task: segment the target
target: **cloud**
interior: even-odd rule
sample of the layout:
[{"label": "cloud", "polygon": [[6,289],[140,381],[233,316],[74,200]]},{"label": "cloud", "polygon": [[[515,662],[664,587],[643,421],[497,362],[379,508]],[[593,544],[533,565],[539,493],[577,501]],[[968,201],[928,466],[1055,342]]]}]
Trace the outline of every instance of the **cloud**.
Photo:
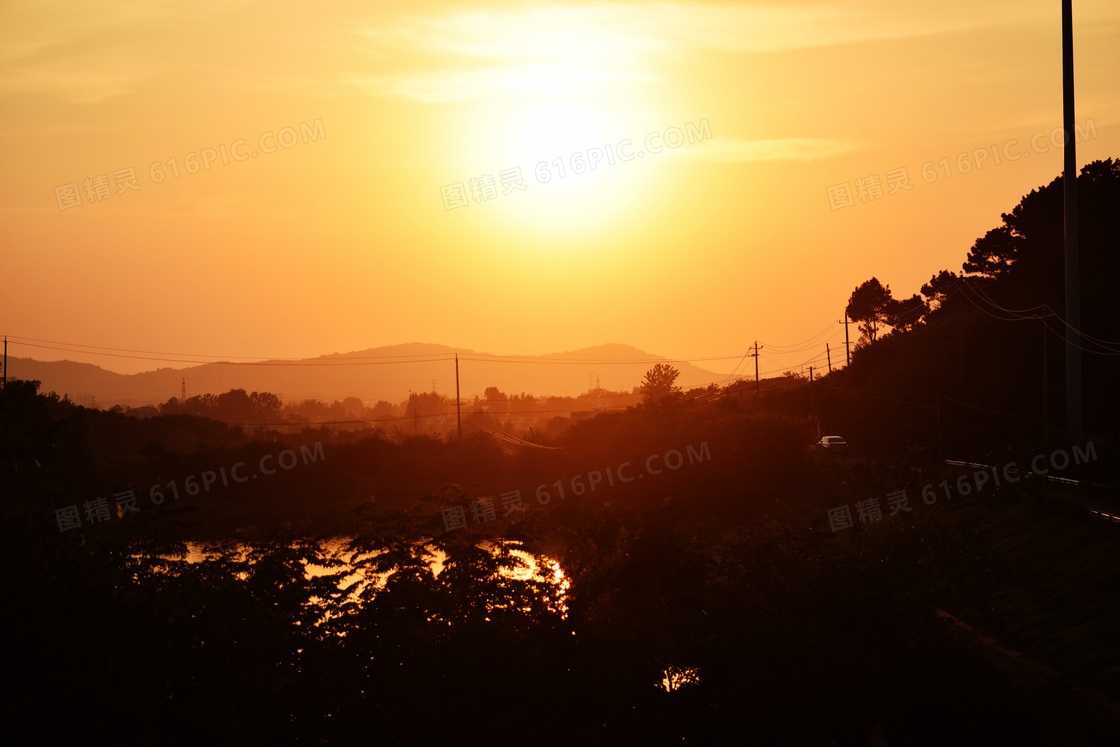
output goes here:
[{"label": "cloud", "polygon": [[169,18],[170,9],[159,3],[106,2],[95,5],[79,4],[65,6],[45,0],[39,2],[14,3],[6,9],[6,23],[0,25],[0,94],[48,94],[78,102],[95,102],[133,92],[142,82],[154,78],[153,63],[143,52],[147,39],[144,32],[158,26]]},{"label": "cloud", "polygon": [[732,137],[719,137],[700,144],[677,149],[673,152],[691,160],[728,163],[771,161],[810,161],[826,158],[854,150],[860,147],[855,143],[841,140],[810,138],[790,138],[749,140]]},{"label": "cloud", "polygon": [[[48,0],[7,0],[0,30],[0,94],[44,94],[75,101],[95,101],[141,93],[164,75],[187,71],[208,77],[209,84],[247,87],[267,78],[273,87],[335,95],[357,89],[376,96],[437,103],[524,92],[608,92],[633,83],[652,84],[672,77],[681,66],[712,58],[712,53],[765,54],[949,33],[978,28],[1055,24],[1054,14],[1045,7],[1000,0],[979,4],[971,0],[850,0],[842,6],[794,1],[770,4],[704,4],[673,2],[516,5],[476,8],[425,6],[407,13],[354,1],[332,6],[331,13],[310,13],[298,3],[265,3],[254,0],[206,0],[189,6],[167,0],[107,0],[96,5]],[[1104,20],[1120,18],[1120,10],[1093,8],[1093,28],[1099,29]]]},{"label": "cloud", "polygon": [[477,99],[491,94],[601,92],[610,90],[617,83],[642,83],[655,81],[657,77],[649,73],[631,72],[604,72],[577,65],[549,64],[545,65],[488,67],[465,70],[459,69],[443,69],[388,76],[347,76],[344,82],[361,88],[370,93],[392,97],[400,97],[423,103],[444,103]]},{"label": "cloud", "polygon": [[[1006,23],[1006,9],[974,8],[960,1],[961,12],[946,10],[942,4],[928,3],[925,9],[886,3],[855,3],[847,8],[819,5],[706,5],[671,3],[642,3],[554,4],[541,7],[498,9],[456,9],[432,15],[401,18],[358,34],[379,61],[393,52],[405,52],[424,61],[416,68],[390,76],[376,73],[349,78],[372,94],[404,97],[427,103],[466,99],[516,91],[601,91],[611,82],[656,81],[669,75],[672,64],[694,60],[714,52],[766,54],[820,47],[909,38]],[[1019,10],[1014,17],[1019,21],[1042,20],[1038,10]]]}]

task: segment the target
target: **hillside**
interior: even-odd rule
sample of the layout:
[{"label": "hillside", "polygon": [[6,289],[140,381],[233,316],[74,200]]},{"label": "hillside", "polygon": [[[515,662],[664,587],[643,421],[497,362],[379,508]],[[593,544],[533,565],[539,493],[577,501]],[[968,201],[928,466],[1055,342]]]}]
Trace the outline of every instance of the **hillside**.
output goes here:
[{"label": "hillside", "polygon": [[[455,380],[454,355],[459,354],[460,390],[464,399],[480,395],[491,385],[509,393],[572,396],[588,390],[588,372],[593,370],[602,389],[630,392],[654,363],[667,359],[623,344],[607,344],[548,355],[508,357],[434,344],[411,343],[322,356],[312,359],[250,363],[209,363],[181,369],[163,368],[138,374],[119,374],[94,365],[68,361],[44,362],[28,358],[9,357],[9,374],[16,378],[41,380],[41,391],[66,394],[78,404],[103,406],[156,404],[180,395],[184,377],[188,396],[208,393],[217,394],[233,389],[274,392],[286,402],[312,398],[327,401],[356,396],[369,403],[384,399],[395,402],[408,398],[409,391],[431,391],[434,379],[436,391],[454,396]],[[686,389],[721,382],[726,377],[685,362],[672,364],[682,373],[676,383]]]},{"label": "hillside", "polygon": [[[908,301],[914,310],[895,313],[902,305],[884,304],[875,321],[890,331],[870,341],[865,334],[854,347],[851,366],[818,378],[811,396],[806,386],[779,394],[769,405],[790,415],[813,415],[825,431],[842,433],[858,444],[894,458],[908,454],[934,460],[941,456],[981,455],[1016,449],[1096,439],[1100,444],[1117,444],[1120,419],[1120,308],[1114,286],[1120,270],[1115,238],[1120,232],[1120,160],[1088,163],[1078,176],[1081,286],[1080,352],[1085,434],[1080,439],[1066,429],[1066,341],[1073,338],[1065,304],[1062,177],[1032,191],[1002,217],[1002,224],[975,241],[958,273],[942,269],[920,290],[924,299]],[[847,312],[856,320],[853,302]]]}]

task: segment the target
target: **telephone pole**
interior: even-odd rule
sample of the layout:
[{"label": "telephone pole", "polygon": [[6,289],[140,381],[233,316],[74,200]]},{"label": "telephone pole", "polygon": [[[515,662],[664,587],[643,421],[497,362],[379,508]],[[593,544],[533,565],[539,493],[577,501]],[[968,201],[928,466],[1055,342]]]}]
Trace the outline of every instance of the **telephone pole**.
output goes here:
[{"label": "telephone pole", "polygon": [[1043,317],[1038,317],[1042,323],[1041,327],[1042,335],[1042,443],[1044,447],[1048,445],[1048,382],[1047,359],[1047,330]]},{"label": "telephone pole", "polygon": [[942,428],[941,409],[941,399],[940,390],[935,394],[936,410],[936,448],[937,462],[940,466],[942,460],[941,443]]},{"label": "telephone pole", "polygon": [[182,378],[181,393],[181,401],[185,403],[186,399],[186,394],[185,377]]},{"label": "telephone pole", "polygon": [[1067,427],[1074,439],[1081,440],[1083,432],[1082,370],[1080,348],[1080,296],[1077,201],[1077,165],[1075,139],[1075,114],[1072,0],[1062,0],[1063,110],[1063,122],[1065,136],[1063,186],[1065,263],[1065,281],[1066,321],[1068,325],[1066,351]]},{"label": "telephone pole", "polygon": [[845,325],[845,338],[846,360],[846,365],[850,366],[851,362],[850,357],[850,351],[849,332],[848,328],[849,320],[846,312],[842,322],[837,322]]},{"label": "telephone pole", "polygon": [[759,397],[759,387],[758,350],[761,348],[755,340],[753,347],[753,353],[747,353],[755,358],[756,391],[756,397]]},{"label": "telephone pole", "polygon": [[811,364],[809,367],[809,413],[811,421],[814,417],[813,396],[813,374],[814,368]]},{"label": "telephone pole", "polygon": [[965,340],[963,326],[964,322],[963,319],[965,312],[965,304],[959,304],[958,317],[958,332],[959,344],[958,351],[959,373],[959,381],[963,384],[965,376]]},{"label": "telephone pole", "polygon": [[832,373],[830,350],[828,343],[826,343],[826,357],[827,357],[829,373]]},{"label": "telephone pole", "polygon": [[3,378],[2,384],[3,388],[6,388],[7,371],[7,339],[5,335],[4,342],[4,349],[3,370],[2,374]]},{"label": "telephone pole", "polygon": [[455,358],[456,384],[456,407],[457,421],[458,441],[461,442],[462,431],[461,430],[461,407],[458,357],[456,353]]}]

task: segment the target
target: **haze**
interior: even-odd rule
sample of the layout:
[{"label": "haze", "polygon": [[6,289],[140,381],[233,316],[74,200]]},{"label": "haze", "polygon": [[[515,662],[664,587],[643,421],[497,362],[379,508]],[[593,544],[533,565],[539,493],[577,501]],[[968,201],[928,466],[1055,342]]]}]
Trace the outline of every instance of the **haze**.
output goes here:
[{"label": "haze", "polygon": [[[967,247],[1025,193],[1061,172],[1061,151],[1048,136],[1061,123],[1060,13],[1054,2],[886,2],[734,4],[523,4],[341,3],[326,9],[295,3],[6,3],[0,13],[0,230],[7,284],[0,305],[13,356],[86,361],[126,374],[168,364],[101,354],[84,346],[221,357],[296,358],[414,342],[438,343],[504,355],[537,355],[618,342],[673,359],[730,356],[705,365],[726,373],[755,340],[765,343],[763,370],[794,369],[844,339],[839,320],[854,285],[875,274],[901,297],[916,292],[934,268],[956,266]],[[1082,164],[1117,152],[1118,5],[1096,1],[1076,7],[1079,160]],[[606,157],[579,175],[571,156],[629,140],[631,160]],[[873,175],[881,180],[881,196],[860,193],[855,180]],[[848,183],[852,204],[838,208],[827,188]],[[500,172],[520,167],[525,189],[503,186]],[[887,172],[903,168],[911,186],[888,191]]]}]

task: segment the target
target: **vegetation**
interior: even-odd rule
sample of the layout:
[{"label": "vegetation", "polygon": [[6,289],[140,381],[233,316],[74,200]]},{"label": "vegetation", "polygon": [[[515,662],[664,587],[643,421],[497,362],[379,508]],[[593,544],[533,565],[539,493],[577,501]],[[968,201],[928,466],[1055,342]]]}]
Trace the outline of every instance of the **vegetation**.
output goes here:
[{"label": "vegetation", "polygon": [[[1065,432],[1065,345],[1074,334],[1065,323],[1062,177],[1027,195],[970,249],[959,273],[940,269],[921,289],[921,296],[898,303],[875,277],[857,287],[849,302],[848,313],[864,334],[852,353],[852,365],[823,377],[813,393],[813,416],[824,430],[845,433],[880,455],[894,459],[936,461],[939,453],[944,457],[983,459],[1001,451],[1038,449],[1049,443],[1072,443],[1073,435]],[[1082,350],[1086,437],[1115,447],[1120,406],[1120,306],[1111,286],[1120,273],[1120,257],[1115,250],[1115,236],[1120,235],[1120,162],[1110,159],[1085,165],[1078,180],[1079,197],[1082,322],[1078,344]],[[810,397],[808,386],[772,400],[770,408],[809,415]]]},{"label": "vegetation", "polygon": [[[899,477],[888,468],[839,469],[807,458],[807,422],[759,412],[734,400],[635,409],[578,423],[561,436],[562,451],[506,454],[484,435],[459,444],[416,438],[402,443],[323,432],[325,460],[290,472],[269,489],[166,504],[75,530],[59,531],[52,512],[61,504],[108,492],[104,485],[156,458],[165,477],[226,463],[218,460],[300,445],[274,435],[182,454],[100,454],[91,441],[110,419],[138,428],[144,421],[62,404],[20,381],[3,393],[3,444],[17,446],[3,465],[4,545],[16,618],[9,668],[24,686],[5,706],[12,735],[35,734],[49,705],[57,738],[123,741],[162,726],[165,741],[186,743],[217,732],[229,739],[321,744],[412,743],[418,722],[430,738],[457,740],[476,733],[500,743],[713,741],[747,719],[760,739],[773,742],[864,743],[875,733],[892,743],[937,744],[968,726],[980,741],[1067,736],[1082,744],[1106,744],[1103,728],[1073,694],[1020,693],[935,614],[938,608],[967,609],[999,587],[996,551],[973,526],[925,514],[839,535],[823,519],[830,502],[880,489]],[[390,505],[365,491],[378,474],[421,475],[447,460],[467,485],[444,484]],[[448,532],[442,510],[519,488],[528,510]],[[220,526],[211,559],[186,563],[184,539],[226,519],[220,503],[252,504],[258,530]],[[646,479],[574,493],[575,479],[625,462]],[[315,515],[337,514],[337,525],[320,532],[286,514],[290,493]],[[547,571],[535,577],[516,574],[522,549]],[[669,450],[711,455],[672,471]],[[341,588],[349,572],[362,573],[369,585]],[[409,489],[384,480],[380,486],[404,499]],[[264,528],[269,513],[290,524]],[[537,486],[546,486],[552,498],[542,505]],[[309,562],[324,575],[307,576]]]},{"label": "vegetation", "polygon": [[664,398],[681,391],[680,387],[673,386],[680,372],[667,364],[657,363],[645,375],[640,389],[647,404]]},{"label": "vegetation", "polygon": [[[913,298],[899,303],[875,278],[856,289],[848,311],[868,336],[848,367],[811,382],[791,372],[762,388],[674,392],[675,370],[658,363],[641,382],[642,404],[580,420],[553,417],[518,445],[483,429],[524,404],[545,413],[549,400],[491,390],[468,408],[476,424],[459,443],[443,433],[406,432],[407,423],[447,406],[434,392],[373,407],[405,424],[361,432],[301,423],[336,411],[323,403],[284,405],[272,395],[242,391],[170,403],[148,419],[79,407],[26,381],[10,381],[0,393],[0,538],[12,612],[5,663],[16,692],[3,703],[5,732],[12,742],[191,743],[210,741],[317,745],[410,744],[422,740],[522,744],[716,743],[742,732],[765,744],[1114,744],[1116,720],[1059,679],[1010,675],[992,663],[991,651],[944,620],[949,612],[1115,699],[1120,697],[1120,647],[1114,622],[1120,609],[1115,527],[1086,518],[1082,494],[1025,479],[926,503],[922,487],[958,479],[937,454],[1025,464],[1045,440],[1061,446],[1059,396],[1047,389],[1050,432],[1033,427],[1042,380],[1023,373],[1044,362],[1057,380],[1056,343],[1040,361],[1037,334],[982,312],[985,297],[1011,309],[1062,307],[1053,275],[1057,182],[1033,193],[973,247],[961,274],[941,271]],[[1120,167],[1110,161],[1086,166],[1083,199],[1086,331],[1099,341],[1120,339],[1115,295],[1102,292],[1118,261],[1104,240],[1118,233]],[[1097,459],[1065,474],[1112,484],[1096,501],[1115,494],[1116,363],[1104,356],[1087,359],[1086,380]],[[874,496],[883,502],[883,514],[835,531],[827,511]],[[821,427],[849,437],[855,460],[836,459],[807,450]],[[909,494],[911,511],[886,514],[886,495]],[[371,408],[343,400],[336,414],[361,421]],[[81,525],[67,525],[59,511],[70,505]]]}]

